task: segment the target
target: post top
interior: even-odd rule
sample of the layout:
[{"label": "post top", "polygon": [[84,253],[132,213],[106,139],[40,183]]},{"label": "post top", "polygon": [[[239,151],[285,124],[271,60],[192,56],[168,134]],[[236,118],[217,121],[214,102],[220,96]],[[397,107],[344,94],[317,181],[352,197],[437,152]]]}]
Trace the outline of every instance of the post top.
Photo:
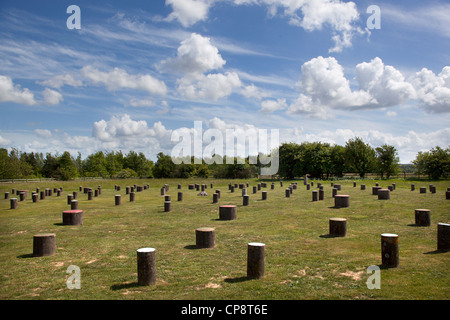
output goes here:
[{"label": "post top", "polygon": [[398,237],[398,235],[396,234],[388,233],[384,233],[380,235],[383,237]]},{"label": "post top", "polygon": [[265,246],[265,244],[263,243],[253,242],[248,243],[249,246]]},{"label": "post top", "polygon": [[145,247],[147,248],[141,248],[136,251],[142,253],[150,252],[154,252],[155,250],[155,248]]}]

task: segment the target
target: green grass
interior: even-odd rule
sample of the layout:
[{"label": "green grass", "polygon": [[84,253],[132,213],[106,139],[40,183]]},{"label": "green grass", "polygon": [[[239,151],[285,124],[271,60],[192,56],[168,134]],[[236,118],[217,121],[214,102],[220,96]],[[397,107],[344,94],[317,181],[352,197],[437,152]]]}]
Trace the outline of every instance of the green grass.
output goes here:
[{"label": "green grass", "polygon": [[[273,191],[268,181],[268,200],[261,201],[261,191],[254,195],[251,188],[259,181],[249,180],[250,206],[242,207],[241,189],[230,194],[227,180],[200,179],[180,180],[116,180],[73,182],[56,182],[0,185],[0,299],[212,299],[279,299],[286,300],[331,299],[450,299],[450,252],[436,252],[437,222],[450,222],[450,201],[445,199],[445,191],[450,181],[379,181],[382,187],[396,182],[396,190],[391,193],[391,200],[381,201],[370,193],[375,180],[359,181],[355,189],[350,181],[340,181],[342,188],[339,194],[350,194],[350,208],[335,209],[330,182],[324,180],[325,200],[312,203],[311,191],[307,191],[301,180],[290,198],[285,198],[284,190],[289,183],[285,181],[282,188],[277,180]],[[399,268],[381,269],[381,289],[369,290],[366,285],[368,265],[381,265],[381,249],[380,234],[386,232],[399,234],[400,262]],[[79,208],[85,211],[83,226],[62,226],[62,211],[67,210],[67,194],[77,190],[80,185],[95,188],[102,184],[102,195],[92,201],[87,201],[87,195],[79,191]],[[156,286],[137,286],[136,250],[142,247],[156,248],[157,278]],[[3,200],[5,190],[10,192],[12,188],[34,190],[38,186],[42,189],[62,186],[64,190],[61,198],[54,195],[36,203],[32,203],[31,195],[14,210],[10,210],[9,200]],[[247,242],[262,242],[266,244],[265,276],[258,280],[247,280],[246,275]],[[32,257],[33,234],[51,232],[56,234],[56,254],[48,257]],[[199,227],[216,227],[216,245],[214,249],[195,249],[195,230]],[[328,219],[333,217],[347,218],[347,236],[343,238],[328,238]],[[414,227],[414,211],[417,207],[431,209],[431,227]],[[81,289],[68,289],[65,282],[70,275],[65,272],[70,265],[77,265],[81,271]],[[237,220],[219,221],[218,206],[225,204],[238,205]],[[135,203],[129,203],[124,187],[135,184],[150,183],[150,189],[137,193]],[[163,209],[164,198],[160,196],[160,189],[166,182],[170,185],[169,193],[172,197],[172,212],[166,213]],[[208,183],[208,197],[200,197],[195,190],[188,190],[188,183]],[[419,186],[437,185],[437,194],[419,194]],[[218,204],[212,204],[212,191],[216,189],[221,189],[221,198]],[[183,184],[184,202],[177,202],[177,183]],[[114,194],[122,194],[122,205],[114,206]],[[115,184],[121,185],[122,190],[118,192],[113,189]],[[416,191],[410,191],[410,183],[416,183]],[[360,183],[366,183],[367,190],[360,190]],[[236,180],[232,183],[248,182]]]}]

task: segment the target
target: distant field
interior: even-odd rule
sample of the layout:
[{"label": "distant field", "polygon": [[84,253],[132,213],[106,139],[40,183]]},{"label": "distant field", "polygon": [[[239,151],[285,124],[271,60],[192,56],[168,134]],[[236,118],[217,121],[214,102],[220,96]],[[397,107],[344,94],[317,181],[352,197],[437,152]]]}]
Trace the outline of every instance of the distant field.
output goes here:
[{"label": "distant field", "polygon": [[[253,180],[234,180],[232,184],[249,182],[250,206],[242,206],[241,190],[237,188],[233,194],[228,189],[229,180],[200,179],[180,180],[148,180],[112,180],[76,182],[51,181],[38,183],[0,184],[0,299],[161,299],[165,300],[182,299],[233,300],[254,299],[294,300],[325,299],[416,299],[430,300],[450,298],[450,252],[437,252],[437,222],[450,223],[450,200],[445,200],[445,193],[450,181],[426,181],[378,180],[383,188],[396,182],[396,190],[392,191],[390,200],[378,200],[371,192],[376,180],[358,180],[355,188],[352,181],[341,180],[342,190],[337,193],[350,195],[350,207],[335,209],[330,181],[315,181],[314,186],[308,191],[301,180],[296,180],[298,187],[289,198],[285,198],[285,189],[292,181],[284,181],[283,188],[277,180],[273,191],[270,187],[271,181],[267,181],[268,200],[261,200],[261,190],[254,195],[251,188],[261,181]],[[367,271],[368,266],[381,264],[381,247],[380,236],[383,232],[399,234],[400,263],[398,268],[381,269],[381,289],[368,289],[366,282],[370,275]],[[80,186],[94,188],[101,184],[103,194],[89,202],[85,193],[79,191],[79,208],[85,211],[83,226],[62,225],[62,211],[68,210],[67,194],[78,191]],[[152,286],[137,286],[136,249],[153,246],[156,250],[157,283]],[[246,279],[247,247],[248,242],[265,242],[265,276],[258,280]],[[56,254],[48,257],[32,257],[33,236],[38,233],[56,233]],[[201,227],[215,227],[217,245],[212,249],[195,249],[195,229]],[[338,217],[347,218],[347,236],[342,238],[327,237],[329,218]],[[45,188],[63,187],[62,196],[54,195],[36,203],[31,202],[31,193],[36,187]],[[10,200],[4,200],[4,193],[12,190],[29,190],[29,197],[18,204],[18,209],[10,210]],[[68,289],[66,282],[69,276],[66,270],[71,265],[79,266],[81,273],[81,289]],[[418,208],[431,209],[431,227],[414,226],[414,211]],[[237,204],[237,220],[219,221],[219,204]],[[136,194],[136,201],[131,203],[125,192],[125,186],[148,184],[150,188]],[[159,194],[163,184],[169,184],[172,201],[172,212],[164,212],[164,197]],[[311,190],[317,190],[317,182],[324,184],[325,197],[323,201],[312,202]],[[208,184],[206,197],[197,196],[198,191],[188,189],[188,184]],[[212,192],[221,189],[221,197],[218,204],[212,204]],[[115,207],[114,198],[116,194],[122,194],[122,204]],[[428,184],[434,184],[437,190],[436,194],[429,193]],[[183,202],[177,202],[177,191],[183,191]],[[419,187],[427,187],[427,194],[419,194]],[[115,191],[113,185],[121,185],[121,191]],[[410,190],[411,182],[417,186],[415,191]],[[360,184],[366,184],[366,190],[360,190]],[[176,189],[180,182],[182,190]]]}]

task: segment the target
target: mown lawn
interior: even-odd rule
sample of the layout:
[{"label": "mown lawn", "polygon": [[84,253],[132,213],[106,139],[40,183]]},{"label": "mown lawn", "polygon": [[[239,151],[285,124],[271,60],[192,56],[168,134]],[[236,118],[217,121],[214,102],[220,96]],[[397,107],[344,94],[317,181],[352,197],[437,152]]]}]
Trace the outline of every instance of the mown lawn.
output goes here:
[{"label": "mown lawn", "polygon": [[[0,299],[146,299],[171,300],[175,299],[240,300],[248,299],[297,300],[324,299],[411,299],[431,300],[450,298],[450,252],[437,252],[437,222],[450,223],[450,200],[445,200],[445,191],[450,185],[449,181],[430,181],[382,180],[378,181],[382,187],[397,183],[390,200],[380,201],[371,192],[376,180],[358,180],[355,188],[352,181],[338,181],[342,186],[341,194],[350,194],[350,207],[335,209],[330,181],[322,181],[326,195],[323,201],[312,202],[311,190],[317,190],[317,181],[309,191],[299,179],[298,186],[289,199],[285,197],[285,188],[291,183],[284,180],[284,188],[276,180],[274,191],[267,180],[268,199],[261,201],[261,190],[253,195],[252,188],[258,180],[236,180],[232,183],[249,183],[250,204],[246,207],[242,206],[241,190],[237,189],[232,194],[228,189],[228,180],[199,179],[181,180],[150,180],[113,180],[77,182],[56,182],[0,185]],[[381,289],[368,289],[366,282],[370,275],[367,271],[368,266],[381,264],[380,233],[394,233],[399,235],[400,264],[398,268],[381,269]],[[79,208],[85,211],[83,226],[62,226],[62,211],[68,210],[67,194],[77,190],[80,186],[96,188],[102,184],[102,195],[89,202],[85,193],[79,191]],[[137,286],[136,250],[143,247],[156,248],[157,282],[154,286]],[[266,244],[265,276],[258,280],[246,279],[247,247],[248,242],[262,242]],[[56,254],[48,257],[32,257],[33,235],[43,232],[56,233]],[[195,228],[213,226],[216,230],[216,246],[212,249],[195,249]],[[347,218],[347,236],[342,238],[328,237],[328,219],[334,217]],[[12,211],[9,200],[4,200],[4,193],[13,188],[30,190],[30,196]],[[37,187],[44,188],[63,187],[62,197],[54,195],[36,203],[31,202],[31,193]],[[69,276],[66,271],[71,264],[81,269],[81,289],[68,289],[66,282]],[[431,227],[414,226],[414,211],[418,208],[431,209]],[[219,221],[219,205],[234,204],[238,206],[237,219],[232,221]],[[124,187],[135,184],[141,185],[149,183],[150,188],[136,194],[136,202],[130,203]],[[172,212],[164,212],[164,198],[160,194],[160,188],[166,183],[170,185],[169,193],[172,198]],[[197,191],[188,189],[188,184],[207,183],[207,197],[197,196]],[[221,198],[218,204],[212,204],[212,190],[221,189]],[[115,207],[114,198],[116,194],[122,194],[122,204]],[[434,184],[437,190],[436,194],[429,193],[428,184]],[[177,202],[177,191],[184,192],[183,202]],[[421,186],[427,187],[427,194],[418,193]],[[121,191],[114,191],[114,184],[121,185]],[[410,183],[415,183],[416,191],[410,191]],[[366,184],[366,190],[360,190],[360,184]],[[178,183],[182,184],[182,190],[177,189]]]}]

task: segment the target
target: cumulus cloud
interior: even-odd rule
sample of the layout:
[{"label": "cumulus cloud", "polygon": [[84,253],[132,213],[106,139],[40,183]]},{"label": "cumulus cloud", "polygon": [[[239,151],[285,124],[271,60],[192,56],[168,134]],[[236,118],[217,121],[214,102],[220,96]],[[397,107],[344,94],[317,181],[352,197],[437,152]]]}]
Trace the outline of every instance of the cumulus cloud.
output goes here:
[{"label": "cumulus cloud", "polygon": [[287,106],[286,99],[282,98],[275,100],[265,100],[261,102],[261,107],[260,111],[264,113],[270,113],[278,110],[282,110],[286,108]]},{"label": "cumulus cloud", "polygon": [[30,90],[26,88],[22,89],[20,85],[15,85],[10,77],[6,76],[0,75],[0,102],[12,102],[21,104],[32,105],[37,104],[34,98],[34,94]]},{"label": "cumulus cloud", "polygon": [[408,82],[405,79],[401,72],[390,66],[386,66],[380,58],[377,57],[369,62],[365,62],[361,63],[356,66],[357,80],[360,88],[372,96],[374,100],[371,106],[388,107],[401,104],[412,98],[415,98],[415,91],[413,86]]},{"label": "cumulus cloud", "polygon": [[182,78],[177,79],[177,90],[180,95],[189,99],[208,99],[216,101],[231,94],[236,89],[242,86],[241,80],[236,72],[212,73],[208,72],[222,68],[226,63],[215,46],[211,44],[210,39],[193,32],[188,39],[183,40],[178,48],[176,57],[162,61],[160,68],[163,70],[170,70],[179,72],[183,74]]},{"label": "cumulus cloud", "polygon": [[188,27],[200,21],[203,21],[207,19],[210,6],[213,2],[213,0],[166,0],[166,5],[170,5],[173,11],[169,15],[165,20],[168,21],[178,20],[184,27]]},{"label": "cumulus cloud", "polygon": [[[334,57],[324,58],[320,56],[304,63],[301,68],[301,75],[298,84],[300,92],[299,97],[291,102],[287,111],[288,114],[301,114],[313,117],[325,119],[333,116],[331,113],[333,109],[349,110],[383,108],[388,108],[401,105],[417,99],[423,102],[425,110],[432,112],[449,112],[450,100],[450,67],[445,67],[437,77],[433,72],[425,69],[417,73],[412,80],[407,80],[400,71],[392,66],[385,65],[381,59],[377,57],[368,62],[359,63],[355,68],[356,73],[355,80],[356,88],[351,87],[342,67]],[[390,116],[395,115],[390,112]]]},{"label": "cumulus cloud", "polygon": [[170,58],[162,62],[161,67],[164,69],[170,69],[178,72],[187,73],[204,73],[208,71],[221,68],[226,62],[219,53],[219,50],[210,42],[210,38],[202,36],[193,32],[188,39],[183,40],[177,50],[177,56],[174,58]]},{"label": "cumulus cloud", "polygon": [[450,112],[450,67],[446,65],[438,75],[431,71],[425,68],[415,74],[415,75],[411,81],[417,93],[417,97],[421,102],[424,109],[429,112],[436,113]]},{"label": "cumulus cloud", "polygon": [[219,73],[213,74],[201,75],[194,77],[185,77],[178,80],[178,92],[182,95],[190,99],[209,99],[216,101],[231,94],[235,88],[239,88],[241,86],[241,82],[236,72],[227,72],[223,74]]},{"label": "cumulus cloud", "polygon": [[62,95],[58,92],[54,90],[47,88],[46,87],[42,93],[44,100],[42,103],[46,105],[56,105],[63,101],[63,99]]},{"label": "cumulus cloud", "polygon": [[[330,52],[340,52],[345,48],[350,47],[354,33],[362,33],[361,29],[354,24],[359,20],[359,14],[355,3],[351,1],[345,2],[338,0],[296,0],[292,1],[282,0],[233,0],[234,5],[255,5],[266,6],[270,18],[279,15],[286,18],[289,24],[300,27],[308,31],[322,30],[325,26],[330,28],[332,32],[332,39],[335,45],[330,50]],[[188,27],[200,21],[205,21],[208,17],[210,8],[216,3],[221,2],[218,0],[166,0],[166,5],[170,5],[173,11],[167,16],[166,21],[178,20],[184,27]]]},{"label": "cumulus cloud", "polygon": [[113,91],[126,88],[145,91],[151,94],[164,95],[166,94],[167,90],[165,83],[149,75],[131,75],[121,68],[115,68],[109,72],[104,72],[97,69],[89,65],[82,68],[81,72],[84,77],[90,80],[95,84],[103,84],[109,91]]}]

